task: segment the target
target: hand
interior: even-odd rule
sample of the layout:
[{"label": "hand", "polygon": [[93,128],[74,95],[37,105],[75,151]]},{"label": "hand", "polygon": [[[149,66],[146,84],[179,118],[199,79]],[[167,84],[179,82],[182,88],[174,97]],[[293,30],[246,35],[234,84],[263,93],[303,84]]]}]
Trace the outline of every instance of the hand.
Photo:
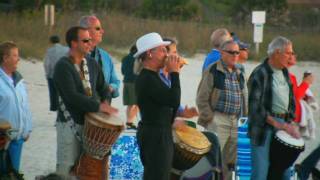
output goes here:
[{"label": "hand", "polygon": [[305,82],[309,84],[312,84],[314,80],[314,78],[313,74],[311,74],[303,78],[303,82]]},{"label": "hand", "polygon": [[184,124],[185,126],[185,124],[184,120],[182,120],[176,119],[174,122],[173,126],[176,130],[176,128],[181,128]]},{"label": "hand", "polygon": [[281,129],[285,130],[288,134],[297,139],[301,137],[299,130],[299,127],[295,125],[287,123],[284,123],[283,126],[283,128]]},{"label": "hand", "polygon": [[110,84],[108,88],[110,93],[113,93],[114,90],[112,86]]},{"label": "hand", "polygon": [[28,141],[28,140],[30,136],[29,133],[25,138],[24,136],[24,140],[25,142]]},{"label": "hand", "polygon": [[169,55],[167,58],[166,65],[169,73],[170,72],[180,72],[180,57],[176,55]]},{"label": "hand", "polygon": [[101,104],[100,102],[99,111],[105,113],[112,115],[118,115],[118,109],[115,108],[111,106],[107,103],[106,102],[102,102]]},{"label": "hand", "polygon": [[196,108],[194,107],[188,108],[188,106],[185,106],[185,107],[182,113],[181,112],[181,117],[188,118],[192,118],[199,115],[199,114]]}]

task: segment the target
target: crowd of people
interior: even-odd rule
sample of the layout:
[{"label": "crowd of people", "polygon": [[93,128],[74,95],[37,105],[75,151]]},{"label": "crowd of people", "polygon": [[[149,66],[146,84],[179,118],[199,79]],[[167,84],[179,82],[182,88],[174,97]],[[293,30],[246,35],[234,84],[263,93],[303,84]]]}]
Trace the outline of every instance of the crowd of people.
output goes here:
[{"label": "crowd of people", "polygon": [[[123,105],[127,106],[126,117],[126,128],[135,130],[142,163],[144,167],[143,180],[167,180],[180,177],[184,170],[173,167],[175,144],[172,130],[190,123],[183,120],[198,117],[197,125],[212,145],[208,153],[201,158],[207,158],[210,163],[209,178],[232,179],[233,172],[230,164],[237,164],[238,120],[242,117],[248,117],[248,135],[250,139],[252,165],[251,180],[290,179],[290,170],[301,151],[295,153],[292,157],[287,154],[281,154],[275,144],[280,141],[288,153],[294,145],[303,150],[304,144],[300,147],[299,143],[306,134],[312,134],[313,129],[308,126],[314,119],[306,118],[309,111],[305,110],[312,95],[309,88],[314,81],[313,73],[306,73],[299,85],[294,74],[290,72],[290,67],[295,65],[297,61],[293,43],[287,38],[282,36],[275,37],[269,44],[267,51],[268,56],[248,76],[244,65],[248,58],[250,45],[239,40],[238,36],[224,28],[219,28],[212,33],[210,40],[213,48],[204,60],[201,80],[198,86],[195,102],[197,107],[181,106],[180,72],[188,62],[178,53],[178,41],[174,38],[164,37],[154,32],[143,35],[134,42],[128,55],[123,58],[121,69],[123,76]],[[80,174],[78,168],[83,161],[85,150],[83,141],[90,137],[84,136],[87,113],[101,113],[117,117],[118,109],[112,106],[112,99],[119,96],[120,82],[110,55],[98,45],[103,41],[104,30],[99,19],[93,15],[79,18],[79,24],[68,29],[65,36],[67,47],[61,45],[59,36],[50,36],[52,46],[47,50],[44,62],[45,74],[48,84],[51,111],[57,111],[56,127],[57,135],[57,153],[56,174],[65,177],[71,177],[83,179],[96,179],[90,175],[96,173],[104,179],[108,179],[108,167],[110,152],[99,158],[91,155],[89,161],[102,166],[98,173],[94,168],[85,169],[87,175]],[[19,170],[23,142],[27,141],[32,131],[32,117],[28,102],[28,94],[21,74],[17,70],[19,59],[19,47],[14,42],[2,42],[0,48],[0,177],[14,176],[18,179],[22,177]],[[320,158],[319,146],[296,168],[299,178],[303,180],[308,179],[310,173]],[[293,142],[287,142],[286,137],[291,138]],[[285,138],[280,137],[281,132]],[[283,165],[279,169],[278,164]]]}]

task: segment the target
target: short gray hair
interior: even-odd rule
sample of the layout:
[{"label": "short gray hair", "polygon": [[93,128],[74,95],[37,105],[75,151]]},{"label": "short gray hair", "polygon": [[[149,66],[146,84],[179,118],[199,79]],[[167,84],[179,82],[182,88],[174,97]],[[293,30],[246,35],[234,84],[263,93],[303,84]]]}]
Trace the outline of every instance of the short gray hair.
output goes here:
[{"label": "short gray hair", "polygon": [[95,15],[92,15],[88,16],[82,16],[79,21],[79,26],[83,27],[84,28],[88,28],[90,27],[90,23],[94,20],[99,20]]},{"label": "short gray hair", "polygon": [[219,48],[222,50],[226,50],[226,47],[231,44],[235,44],[238,45],[235,41],[231,40],[229,40],[222,42],[222,43]]},{"label": "short gray hair", "polygon": [[210,41],[214,48],[219,48],[224,41],[227,41],[232,39],[230,34],[228,30],[224,28],[220,28],[218,29],[217,29],[212,33],[210,37]]},{"label": "short gray hair", "polygon": [[282,36],[277,36],[279,37],[274,38],[270,43],[268,46],[268,48],[267,53],[270,58],[273,54],[274,54],[276,50],[281,50],[279,51],[284,52],[285,47],[293,43],[290,40]]}]

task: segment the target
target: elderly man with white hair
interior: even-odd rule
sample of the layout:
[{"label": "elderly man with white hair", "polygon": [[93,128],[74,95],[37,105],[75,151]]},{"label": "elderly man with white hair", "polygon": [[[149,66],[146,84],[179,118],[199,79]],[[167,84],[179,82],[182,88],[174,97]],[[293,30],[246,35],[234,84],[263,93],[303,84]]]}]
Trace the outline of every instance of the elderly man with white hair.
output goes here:
[{"label": "elderly man with white hair", "polygon": [[117,76],[114,65],[112,61],[111,56],[103,49],[97,46],[102,42],[103,39],[104,29],[103,29],[99,19],[96,16],[92,15],[90,16],[85,16],[81,17],[79,22],[80,26],[88,29],[91,39],[91,43],[92,49],[88,56],[89,56],[97,61],[101,67],[104,77],[105,81],[108,85],[108,88],[111,94],[111,97],[108,97],[108,102],[111,103],[112,98],[115,98],[119,96],[119,91],[120,81]]},{"label": "elderly man with white hair", "polygon": [[[252,159],[252,180],[259,180],[272,179],[272,173],[268,172],[273,168],[269,166],[269,154],[271,141],[274,135],[277,130],[282,130],[295,138],[299,138],[300,135],[296,126],[291,122],[294,118],[295,108],[295,103],[293,93],[292,84],[289,78],[288,71],[289,61],[294,55],[292,42],[286,38],[280,36],[275,38],[274,38],[268,47],[268,57],[261,64],[256,67],[250,76],[248,83],[249,95],[249,104],[248,108],[249,112],[248,116],[249,120],[248,133],[251,141]],[[282,173],[280,179],[288,179],[288,173]],[[284,157],[283,157],[278,160],[282,161]]]},{"label": "elderly man with white hair", "polygon": [[228,169],[228,164],[235,164],[237,152],[237,144],[238,118],[247,116],[247,94],[246,81],[244,72],[240,70],[237,64],[240,52],[239,51],[239,45],[231,39],[222,43],[220,48],[221,58],[218,62],[210,65],[203,73],[202,78],[198,87],[196,102],[199,110],[199,114],[198,123],[210,131],[217,133],[222,153],[223,176],[228,180],[232,178],[232,172]]},{"label": "elderly man with white hair", "polygon": [[[143,68],[137,78],[135,84],[138,105],[141,113],[141,120],[138,127],[137,136],[138,145],[140,149],[140,156],[144,169],[143,179],[148,180],[169,180],[172,163],[174,144],[173,146],[172,125],[178,108],[180,104],[180,99],[181,93],[179,76],[180,66],[180,58],[176,55],[168,55],[166,47],[171,42],[164,41],[158,33],[149,33],[139,38],[136,43],[137,51],[134,55],[134,57],[139,59],[143,66]],[[171,87],[168,87],[160,78],[159,71],[166,65],[171,78]]]},{"label": "elderly man with white hair", "polygon": [[223,42],[227,41],[232,40],[232,38],[229,31],[227,29],[223,28],[219,28],[212,32],[212,33],[210,37],[210,43],[212,44],[213,48],[210,53],[209,52],[207,56],[205,59],[202,69],[202,71],[204,71],[212,64],[220,60],[221,58],[220,46],[221,46]]}]

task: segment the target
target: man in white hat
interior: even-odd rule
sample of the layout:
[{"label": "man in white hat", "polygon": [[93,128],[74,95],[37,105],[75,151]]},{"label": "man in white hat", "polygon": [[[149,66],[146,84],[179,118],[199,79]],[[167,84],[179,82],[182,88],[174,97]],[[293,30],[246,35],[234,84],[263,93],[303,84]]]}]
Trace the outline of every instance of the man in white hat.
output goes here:
[{"label": "man in white hat", "polygon": [[[180,66],[180,58],[175,55],[168,55],[166,47],[171,42],[164,41],[158,33],[149,33],[139,38],[136,43],[138,52],[133,56],[141,60],[143,67],[136,80],[136,89],[138,105],[141,113],[141,120],[138,127],[137,136],[138,143],[140,150],[140,155],[142,163],[144,167],[144,175],[143,179],[148,180],[166,180],[170,179],[170,172],[172,164],[173,154],[172,124],[177,110],[179,106],[181,93],[179,76]],[[171,87],[169,87],[159,78],[159,70],[165,66],[166,64],[171,77]]]}]

